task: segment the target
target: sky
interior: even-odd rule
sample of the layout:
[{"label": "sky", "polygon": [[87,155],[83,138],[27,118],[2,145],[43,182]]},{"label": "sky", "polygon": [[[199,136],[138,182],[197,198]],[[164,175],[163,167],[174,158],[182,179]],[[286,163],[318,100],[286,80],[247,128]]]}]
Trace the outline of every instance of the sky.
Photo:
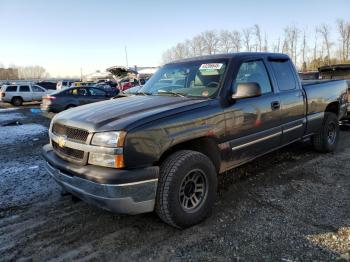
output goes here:
[{"label": "sky", "polygon": [[65,76],[79,76],[81,67],[84,75],[99,70],[103,71],[108,67],[116,65],[126,65],[125,46],[128,54],[128,65],[149,66],[155,66],[160,65],[163,52],[169,48],[206,30],[240,29],[259,24],[262,30],[267,33],[270,41],[277,39],[287,25],[295,25],[311,33],[317,25],[324,23],[331,25],[332,37],[336,39],[336,20],[341,18],[349,21],[350,0],[243,0],[200,0],[142,0],[125,1],[113,0],[61,0],[57,1],[37,0],[0,0],[0,63],[6,67],[14,64],[19,66],[34,65],[42,65],[52,77]]}]

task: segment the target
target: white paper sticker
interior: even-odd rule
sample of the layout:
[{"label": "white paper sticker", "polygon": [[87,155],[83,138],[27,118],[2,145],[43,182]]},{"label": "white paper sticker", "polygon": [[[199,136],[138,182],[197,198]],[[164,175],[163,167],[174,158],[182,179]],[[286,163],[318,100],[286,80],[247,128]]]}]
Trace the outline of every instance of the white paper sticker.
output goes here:
[{"label": "white paper sticker", "polygon": [[218,70],[222,68],[223,64],[224,63],[210,63],[206,64],[202,64],[199,69],[202,70]]}]

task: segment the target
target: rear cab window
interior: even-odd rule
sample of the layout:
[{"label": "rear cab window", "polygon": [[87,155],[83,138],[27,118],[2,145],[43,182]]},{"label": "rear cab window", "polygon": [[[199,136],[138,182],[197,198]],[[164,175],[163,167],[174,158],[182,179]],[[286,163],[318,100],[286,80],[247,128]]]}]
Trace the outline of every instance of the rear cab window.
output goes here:
[{"label": "rear cab window", "polygon": [[270,61],[271,66],[272,66],[277,83],[279,90],[282,91],[294,90],[297,88],[297,84],[296,80],[294,76],[294,70],[291,64],[290,60],[272,60],[274,61]]}]

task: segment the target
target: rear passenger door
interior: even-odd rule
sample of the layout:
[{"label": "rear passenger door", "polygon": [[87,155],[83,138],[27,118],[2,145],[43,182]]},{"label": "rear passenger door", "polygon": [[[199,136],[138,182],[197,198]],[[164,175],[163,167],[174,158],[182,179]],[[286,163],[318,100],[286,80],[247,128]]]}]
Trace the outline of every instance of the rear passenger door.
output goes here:
[{"label": "rear passenger door", "polygon": [[282,60],[270,60],[270,62],[279,91],[281,106],[280,113],[281,111],[281,119],[283,136],[282,140],[282,144],[286,144],[302,137],[304,133],[306,122],[306,99],[305,94],[303,90],[299,84],[298,76],[296,75],[296,71],[292,63],[289,59]]},{"label": "rear passenger door", "polygon": [[25,101],[32,101],[32,93],[30,88],[29,85],[20,85],[19,88],[19,96],[21,96],[24,102]]},{"label": "rear passenger door", "polygon": [[228,168],[249,160],[279,146],[281,141],[280,113],[279,104],[280,103],[278,93],[276,93],[272,86],[271,80],[263,60],[244,61],[240,67],[237,76],[232,85],[232,93],[235,93],[236,86],[240,83],[247,83],[254,82],[260,84],[262,95],[258,97],[246,98],[237,100],[225,110],[228,144],[231,154],[230,159],[227,160]]},{"label": "rear passenger door", "polygon": [[80,105],[87,104],[91,103],[91,97],[89,92],[87,88],[83,87],[78,87],[76,88],[78,95],[79,103]]},{"label": "rear passenger door", "polygon": [[96,102],[100,101],[108,99],[107,98],[107,93],[105,91],[98,88],[89,88],[90,95],[91,99],[91,102]]}]

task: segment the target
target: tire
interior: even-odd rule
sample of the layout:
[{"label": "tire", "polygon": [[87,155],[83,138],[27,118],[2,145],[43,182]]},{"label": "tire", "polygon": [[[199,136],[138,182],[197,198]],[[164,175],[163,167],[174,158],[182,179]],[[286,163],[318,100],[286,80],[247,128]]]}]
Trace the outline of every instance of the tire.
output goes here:
[{"label": "tire", "polygon": [[335,113],[325,112],[325,114],[322,126],[319,134],[313,136],[312,140],[314,148],[318,151],[321,152],[325,153],[332,152],[336,149],[339,139],[339,122],[337,117]]},{"label": "tire", "polygon": [[171,155],[161,164],[159,181],[157,191],[155,211],[164,222],[174,227],[182,229],[197,224],[210,215],[216,197],[217,185],[217,174],[214,166],[211,160],[203,154],[195,151],[185,150],[175,152]]},{"label": "tire", "polygon": [[15,106],[21,106],[23,103],[23,99],[20,97],[16,97],[12,98],[12,99],[11,103]]}]

